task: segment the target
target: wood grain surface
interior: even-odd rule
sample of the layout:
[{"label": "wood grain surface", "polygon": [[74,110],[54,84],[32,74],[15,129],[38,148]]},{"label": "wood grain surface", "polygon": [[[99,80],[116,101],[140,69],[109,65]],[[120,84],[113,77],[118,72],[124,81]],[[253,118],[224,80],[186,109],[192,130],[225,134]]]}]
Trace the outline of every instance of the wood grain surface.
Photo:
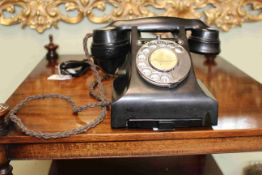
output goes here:
[{"label": "wood grain surface", "polygon": [[262,137],[234,137],[232,138],[223,138],[201,139],[184,139],[162,140],[131,141],[103,142],[68,143],[49,143],[27,144],[13,144],[8,146],[8,155],[10,159],[38,159],[42,160],[53,159],[69,159],[102,158],[111,158],[134,157],[147,157],[166,156],[191,155],[221,153],[252,151],[262,150]]},{"label": "wood grain surface", "polygon": [[[193,61],[197,78],[201,80],[218,100],[219,104],[219,116],[218,125],[211,128],[199,128],[177,129],[176,131],[160,132],[156,132],[149,130],[110,129],[110,111],[108,111],[106,119],[101,124],[85,133],[67,138],[51,140],[46,140],[29,137],[20,132],[13,127],[8,135],[0,138],[0,144],[12,144],[9,148],[11,158],[18,158],[28,157],[32,158],[37,155],[41,158],[53,157],[70,158],[66,155],[67,149],[72,149],[71,156],[76,157],[83,153],[83,157],[95,157],[99,156],[104,157],[115,157],[118,153],[121,156],[141,156],[153,154],[154,155],[166,155],[170,154],[174,155],[195,154],[250,151],[262,150],[262,116],[262,85],[251,78],[220,57],[216,58],[215,63],[211,64],[206,62],[206,59],[197,55],[193,55]],[[12,107],[21,100],[30,95],[53,93],[58,93],[71,96],[79,106],[94,100],[88,96],[88,85],[94,78],[89,70],[84,76],[72,80],[62,81],[48,81],[47,77],[57,72],[55,66],[50,65],[44,58],[8,100],[6,103]],[[47,132],[61,131],[78,127],[93,119],[98,114],[99,109],[88,110],[80,113],[76,116],[72,114],[71,108],[64,101],[52,99],[32,102],[19,112],[18,115],[27,126],[31,129]],[[112,88],[112,79],[105,82],[106,95],[110,100]],[[71,59],[83,59],[83,56],[69,55],[60,57],[59,62]],[[115,147],[109,155],[106,150],[112,147],[112,143]],[[79,153],[74,153],[74,149],[78,149],[80,143]],[[63,151],[58,155],[54,155],[57,150]],[[41,146],[45,149],[51,152],[45,151],[41,153]],[[170,152],[163,148],[170,147]],[[87,151],[81,152],[82,149]],[[100,150],[95,153],[96,149]]]}]

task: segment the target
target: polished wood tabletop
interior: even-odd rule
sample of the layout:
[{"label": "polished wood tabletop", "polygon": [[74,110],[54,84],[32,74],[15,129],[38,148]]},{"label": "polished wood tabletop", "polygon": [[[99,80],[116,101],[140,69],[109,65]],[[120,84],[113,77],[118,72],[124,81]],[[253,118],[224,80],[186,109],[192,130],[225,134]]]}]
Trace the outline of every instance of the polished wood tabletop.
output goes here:
[{"label": "polished wood tabletop", "polygon": [[[11,129],[8,135],[0,137],[0,144],[5,144],[9,145],[9,151],[8,155],[12,158],[65,158],[98,157],[119,157],[142,156],[169,155],[206,154],[215,153],[234,152],[253,151],[262,150],[262,85],[220,57],[216,57],[215,62],[208,62],[206,58],[193,54],[193,60],[194,68],[197,76],[208,88],[218,101],[219,105],[219,112],[218,125],[208,128],[189,128],[178,129],[174,131],[160,132],[149,130],[111,129],[110,124],[110,111],[107,112],[106,119],[96,127],[82,134],[66,138],[46,140],[31,137],[25,135],[13,127]],[[89,96],[88,85],[94,78],[91,71],[87,72],[84,76],[64,81],[55,81],[47,80],[47,77],[57,72],[57,67],[50,65],[44,58],[10,97],[6,103],[12,107],[27,96],[39,94],[56,93],[71,96],[78,105],[82,105],[95,100]],[[81,112],[77,116],[72,114],[72,111],[69,105],[63,101],[55,99],[48,99],[40,101],[35,101],[31,102],[17,114],[30,129],[48,132],[62,131],[78,127],[88,122],[98,115],[100,109],[93,109]],[[104,82],[107,98],[111,99],[112,84],[113,78]],[[78,55],[60,56],[59,62],[72,59],[82,59],[85,57]]]}]

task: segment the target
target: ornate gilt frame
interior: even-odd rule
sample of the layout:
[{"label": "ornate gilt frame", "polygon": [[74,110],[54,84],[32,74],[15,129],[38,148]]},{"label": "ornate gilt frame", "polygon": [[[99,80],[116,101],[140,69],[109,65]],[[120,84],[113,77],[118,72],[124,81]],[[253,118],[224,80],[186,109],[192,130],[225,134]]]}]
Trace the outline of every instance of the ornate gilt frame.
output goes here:
[{"label": "ornate gilt frame", "polygon": [[[10,26],[16,24],[22,24],[22,27],[29,27],[38,31],[38,32],[42,32],[51,27],[57,27],[58,22],[62,21],[67,23],[74,24],[78,23],[86,18],[95,23],[104,23],[119,19],[126,19],[153,16],[173,16],[185,18],[201,18],[210,25],[215,26],[225,31],[229,31],[232,27],[239,26],[245,22],[257,21],[262,20],[262,0],[0,0],[0,24]],[[74,12],[74,16],[69,16],[70,12]]]}]

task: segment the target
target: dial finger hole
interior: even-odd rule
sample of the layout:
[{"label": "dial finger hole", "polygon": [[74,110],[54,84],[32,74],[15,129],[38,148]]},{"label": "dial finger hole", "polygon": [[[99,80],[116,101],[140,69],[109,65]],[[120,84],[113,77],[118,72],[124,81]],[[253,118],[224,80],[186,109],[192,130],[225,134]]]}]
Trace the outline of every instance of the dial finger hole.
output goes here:
[{"label": "dial finger hole", "polygon": [[142,72],[145,76],[150,76],[151,72],[151,70],[149,69],[143,69]]},{"label": "dial finger hole", "polygon": [[171,43],[167,45],[169,46],[168,47],[172,49],[175,48],[175,44]]},{"label": "dial finger hole", "polygon": [[138,57],[139,61],[145,61],[146,58],[145,55],[139,55]]},{"label": "dial finger hole", "polygon": [[152,50],[153,49],[157,48],[157,45],[153,44],[149,46]]},{"label": "dial finger hole", "polygon": [[165,83],[169,83],[170,81],[169,77],[167,76],[162,76],[161,78],[161,82]]},{"label": "dial finger hole", "polygon": [[138,63],[138,67],[143,69],[144,68],[148,66],[144,63],[142,62],[140,63]]},{"label": "dial finger hole", "polygon": [[150,52],[148,48],[145,48],[145,50],[144,48],[142,52],[145,54],[148,54]]},{"label": "dial finger hole", "polygon": [[180,47],[176,47],[175,50],[176,53],[182,53],[183,51],[184,50]]},{"label": "dial finger hole", "polygon": [[160,80],[160,76],[156,74],[152,74],[150,77],[151,79],[155,81],[159,81]]}]

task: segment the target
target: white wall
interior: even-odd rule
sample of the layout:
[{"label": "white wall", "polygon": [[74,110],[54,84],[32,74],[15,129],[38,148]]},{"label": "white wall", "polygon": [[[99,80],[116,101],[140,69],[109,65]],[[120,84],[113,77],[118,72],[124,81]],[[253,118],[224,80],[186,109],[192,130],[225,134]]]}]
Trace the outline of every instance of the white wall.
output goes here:
[{"label": "white wall", "polygon": [[[32,69],[44,56],[46,52],[43,47],[48,41],[48,35],[53,33],[56,43],[60,44],[59,53],[62,54],[83,54],[82,47],[82,39],[86,32],[91,31],[95,26],[85,20],[77,25],[69,25],[61,23],[59,25],[60,30],[53,29],[49,30],[42,34],[40,34],[29,28],[22,30],[19,25],[10,27],[0,26],[0,102],[4,102],[11,94]],[[262,22],[256,22],[258,23],[246,24],[240,28],[236,28],[227,33],[221,33],[222,52],[221,56],[254,78],[262,83]],[[246,153],[240,154],[226,154],[216,155],[215,157],[221,166],[224,174],[228,175],[239,174],[241,166],[245,165],[248,159],[262,161],[262,153],[250,154]],[[234,162],[234,167],[229,164],[230,162]],[[96,25],[96,27],[103,26],[104,25]],[[241,159],[246,156],[245,160]],[[30,172],[31,166],[28,171]]]},{"label": "white wall", "polygon": [[[28,28],[22,30],[20,25],[12,26],[13,27],[0,26],[0,78],[1,82],[0,89],[0,101],[4,102],[39,61],[47,53],[43,47],[48,41],[48,35],[53,33],[56,43],[60,44],[59,53],[62,54],[82,54],[82,39],[86,32],[91,31],[96,27],[85,20],[77,25],[70,25],[62,23],[59,24],[59,30],[54,29],[49,30],[42,34],[40,34],[33,30]],[[220,55],[262,83],[262,71],[261,67],[262,63],[262,22],[258,22],[246,25],[241,28],[236,28],[227,33],[221,33],[222,53]],[[103,25],[95,25],[98,27]]]}]

